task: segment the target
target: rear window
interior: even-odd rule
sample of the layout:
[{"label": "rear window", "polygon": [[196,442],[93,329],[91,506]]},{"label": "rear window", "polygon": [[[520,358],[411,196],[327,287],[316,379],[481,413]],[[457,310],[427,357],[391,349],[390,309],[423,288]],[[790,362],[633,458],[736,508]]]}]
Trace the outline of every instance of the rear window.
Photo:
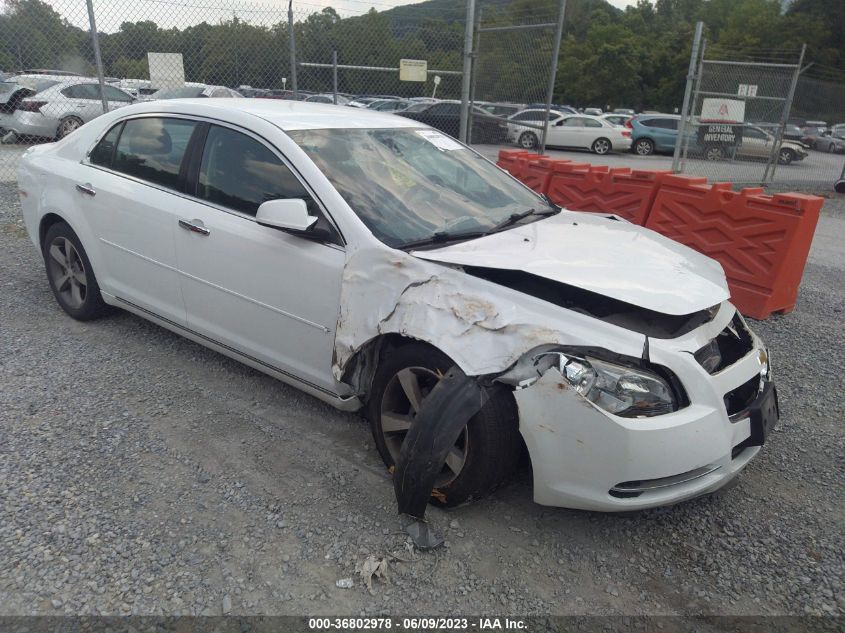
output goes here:
[{"label": "rear window", "polygon": [[123,131],[120,135],[113,163],[113,169],[131,176],[172,189],[178,189],[181,164],[196,123],[191,121],[176,119],[151,117],[130,120],[125,123]]},{"label": "rear window", "polygon": [[0,93],[13,91],[20,87],[27,88],[37,93],[42,91],[58,83],[58,81],[47,79],[32,77],[22,77],[15,77],[6,82],[0,83]]}]

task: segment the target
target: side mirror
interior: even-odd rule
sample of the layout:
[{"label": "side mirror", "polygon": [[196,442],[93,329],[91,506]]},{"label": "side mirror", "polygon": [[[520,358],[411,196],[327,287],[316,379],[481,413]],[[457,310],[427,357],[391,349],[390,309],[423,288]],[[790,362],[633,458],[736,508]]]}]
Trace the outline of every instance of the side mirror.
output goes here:
[{"label": "side mirror", "polygon": [[265,202],[260,205],[257,211],[256,220],[259,224],[295,233],[299,233],[307,231],[317,222],[318,218],[308,214],[306,202],[301,199],[280,199]]}]

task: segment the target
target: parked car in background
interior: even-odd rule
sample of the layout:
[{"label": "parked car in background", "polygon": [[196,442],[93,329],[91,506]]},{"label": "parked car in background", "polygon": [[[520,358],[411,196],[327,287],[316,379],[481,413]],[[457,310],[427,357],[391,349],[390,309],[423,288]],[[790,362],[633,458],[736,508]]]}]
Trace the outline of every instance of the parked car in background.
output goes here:
[{"label": "parked car in background", "polygon": [[509,117],[525,109],[524,104],[502,103],[486,103],[478,107],[496,116]]},{"label": "parked car in background", "polygon": [[368,109],[380,112],[396,112],[404,110],[410,106],[412,102],[402,99],[383,99],[372,101],[365,107]]},{"label": "parked car in background", "polygon": [[259,98],[264,96],[267,91],[263,89],[253,88],[248,88],[238,89],[242,96],[246,98]]},{"label": "parked car in background", "polygon": [[[699,148],[707,160],[721,160],[733,158],[756,160],[768,160],[772,154],[776,141],[776,137],[758,126],[746,125],[742,127],[742,139],[735,148],[723,147],[715,145]],[[792,141],[783,141],[777,151],[778,163],[785,165],[802,160],[808,156],[806,148],[800,144]]]},{"label": "parked car in background", "polygon": [[183,87],[165,88],[159,90],[149,97],[149,100],[160,100],[188,98],[244,98],[241,94],[235,90],[224,86],[210,85],[198,83],[186,83]]},{"label": "parked car in background", "polygon": [[832,132],[815,139],[815,143],[813,149],[830,153],[845,153],[845,130],[838,132]]},{"label": "parked car in background", "polygon": [[807,125],[801,128],[802,137],[799,141],[808,147],[815,147],[817,140],[825,136],[827,129],[823,127]]},{"label": "parked car in background", "polygon": [[638,155],[645,156],[660,152],[673,152],[678,136],[678,128],[680,117],[676,115],[656,114],[658,115],[637,115],[630,120],[632,139],[632,151]]},{"label": "parked car in background", "polygon": [[136,98],[143,98],[148,97],[156,92],[159,89],[151,87],[153,86],[149,80],[133,79],[125,79],[125,78],[111,84],[116,87],[130,94]]},{"label": "parked car in background", "polygon": [[[550,109],[558,112],[572,114],[579,114],[578,110],[570,106],[564,105],[552,104]],[[538,109],[545,110],[547,104],[543,103],[533,103],[525,106],[525,110],[532,109],[530,110]]]},{"label": "parked car in background", "polygon": [[634,116],[636,113],[634,109],[624,108],[617,108],[612,111],[613,114],[618,114],[627,115],[630,117]]},{"label": "parked car in background", "polygon": [[350,105],[350,99],[340,94],[336,95],[330,94],[317,94],[307,97],[304,101],[312,103],[335,104],[335,98],[336,100],[336,105]]},{"label": "parked car in background", "polygon": [[[550,113],[546,142],[546,146],[587,149],[601,155],[614,151],[627,151],[631,146],[630,130],[615,125],[599,117],[583,115],[572,115],[557,113]],[[545,110],[534,110],[520,113],[511,119],[508,125],[507,140],[518,145],[524,149],[533,149],[539,145],[542,131],[519,124],[524,121],[541,125],[545,117]]]},{"label": "parked car in background", "polygon": [[288,100],[303,100],[308,96],[299,91],[299,95],[297,97],[292,90],[282,89],[269,89],[264,91],[264,93],[256,96],[255,98]]},{"label": "parked car in background", "polygon": [[10,120],[3,122],[7,130],[4,141],[8,142],[7,138],[10,132],[17,138],[38,138],[61,139],[88,122],[102,115],[103,109],[102,97],[105,96],[110,111],[135,102],[135,98],[128,93],[108,84],[102,87],[96,79],[80,78],[68,80],[65,76],[66,81],[56,82],[52,80],[50,85],[20,100]]},{"label": "parked car in background", "polygon": [[589,115],[592,116],[601,116],[603,113],[602,109],[598,108],[589,107],[583,109],[583,114]]},{"label": "parked car in background", "polygon": [[401,112],[414,113],[418,113],[422,112],[426,110],[434,104],[439,103],[439,100],[431,102],[427,101],[414,101],[409,99],[409,105]]},{"label": "parked car in background", "polygon": [[805,123],[805,127],[818,129],[821,134],[823,134],[829,130],[827,122],[819,120],[807,120]]},{"label": "parked car in background", "polygon": [[[11,124],[12,117],[19,104],[23,99],[67,79],[63,76],[25,75],[15,75],[10,77],[8,81],[0,82],[0,140],[8,134],[8,129]],[[15,135],[10,135],[9,142],[14,140]]]},{"label": "parked car in background", "polygon": [[797,125],[793,124],[787,124],[784,128],[783,138],[787,140],[796,141],[801,141],[804,136],[801,130]]},{"label": "parked car in background", "polygon": [[[461,103],[457,101],[442,101],[435,104],[428,104],[426,108],[418,111],[410,108],[397,113],[401,116],[415,120],[438,129],[455,138],[459,137],[460,127],[460,115]],[[490,116],[477,106],[473,108],[472,127],[470,136],[471,142],[480,143],[496,143],[502,141],[505,137],[507,128],[505,124],[489,117]]]},{"label": "parked car in background", "polygon": [[349,107],[363,108],[367,107],[371,102],[383,100],[379,97],[375,96],[356,96],[351,99],[346,105],[351,106]]},{"label": "parked car in background", "polygon": [[602,115],[601,118],[611,123],[616,126],[625,127],[632,117],[630,115],[622,114],[615,114],[611,113]]}]

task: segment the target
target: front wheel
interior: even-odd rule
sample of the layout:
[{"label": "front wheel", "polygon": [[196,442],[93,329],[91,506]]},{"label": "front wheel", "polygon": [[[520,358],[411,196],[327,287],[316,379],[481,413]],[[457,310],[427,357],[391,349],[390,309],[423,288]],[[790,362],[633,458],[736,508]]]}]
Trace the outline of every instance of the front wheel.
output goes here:
[{"label": "front wheel", "polygon": [[104,315],[107,311],[108,307],[103,300],[91,264],[79,239],[69,225],[63,222],[59,222],[49,227],[42,246],[48,280],[52,291],[57,301],[64,311],[73,318],[82,321],[92,320]]},{"label": "front wheel", "polygon": [[[432,502],[439,505],[452,506],[487,495],[504,482],[515,470],[519,458],[521,442],[519,437],[516,406],[510,391],[500,385],[492,392],[490,401],[469,422],[459,435],[434,484],[439,494],[432,497]],[[382,359],[376,372],[367,405],[367,412],[376,446],[386,466],[392,470],[399,456],[404,439],[414,422],[422,401],[454,363],[445,354],[427,345],[416,343],[390,350]]]},{"label": "front wheel", "polygon": [[779,163],[784,165],[788,165],[792,163],[795,158],[795,153],[790,149],[786,148],[780,150],[779,155]]},{"label": "front wheel", "polygon": [[538,146],[539,141],[536,135],[532,132],[523,132],[519,138],[519,144],[522,148],[527,150],[531,150]]},{"label": "front wheel", "polygon": [[608,139],[604,138],[600,138],[595,140],[591,148],[593,152],[599,155],[603,155],[607,154],[611,151],[612,147],[611,143]]}]

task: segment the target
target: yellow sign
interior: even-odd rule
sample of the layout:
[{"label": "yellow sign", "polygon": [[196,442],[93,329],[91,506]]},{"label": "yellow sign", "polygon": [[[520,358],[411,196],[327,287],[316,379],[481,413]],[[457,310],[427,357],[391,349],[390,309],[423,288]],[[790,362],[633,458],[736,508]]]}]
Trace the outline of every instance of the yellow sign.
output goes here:
[{"label": "yellow sign", "polygon": [[427,82],[427,60],[400,59],[400,81]]}]

